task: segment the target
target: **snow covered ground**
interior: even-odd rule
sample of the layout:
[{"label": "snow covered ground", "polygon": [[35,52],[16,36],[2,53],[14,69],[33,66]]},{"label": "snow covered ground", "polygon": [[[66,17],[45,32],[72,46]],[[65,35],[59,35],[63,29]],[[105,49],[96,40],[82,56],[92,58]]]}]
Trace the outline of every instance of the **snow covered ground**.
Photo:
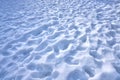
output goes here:
[{"label": "snow covered ground", "polygon": [[120,80],[120,0],[0,0],[0,80]]}]

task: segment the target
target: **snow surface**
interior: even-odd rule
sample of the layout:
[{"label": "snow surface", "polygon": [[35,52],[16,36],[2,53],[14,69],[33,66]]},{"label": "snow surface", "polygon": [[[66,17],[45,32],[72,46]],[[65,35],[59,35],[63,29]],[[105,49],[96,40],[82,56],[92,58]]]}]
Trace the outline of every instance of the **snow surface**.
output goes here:
[{"label": "snow surface", "polygon": [[120,0],[0,0],[0,80],[120,80]]}]

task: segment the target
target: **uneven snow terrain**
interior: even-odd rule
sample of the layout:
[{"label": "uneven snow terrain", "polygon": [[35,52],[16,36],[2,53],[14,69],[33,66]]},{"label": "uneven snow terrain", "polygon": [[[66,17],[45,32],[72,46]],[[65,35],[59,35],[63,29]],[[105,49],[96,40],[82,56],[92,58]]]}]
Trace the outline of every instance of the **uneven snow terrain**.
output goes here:
[{"label": "uneven snow terrain", "polygon": [[0,0],[0,80],[120,80],[120,0]]}]

